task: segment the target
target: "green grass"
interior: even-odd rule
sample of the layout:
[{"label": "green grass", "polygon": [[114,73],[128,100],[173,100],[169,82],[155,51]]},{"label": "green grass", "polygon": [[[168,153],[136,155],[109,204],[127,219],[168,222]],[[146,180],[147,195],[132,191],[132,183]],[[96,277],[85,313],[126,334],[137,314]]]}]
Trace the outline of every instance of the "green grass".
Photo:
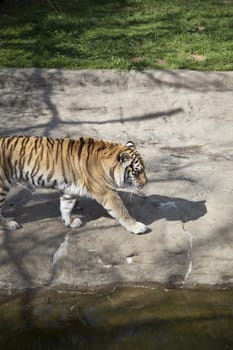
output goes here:
[{"label": "green grass", "polygon": [[2,11],[0,6],[0,67],[36,67],[77,69],[112,68],[124,70],[133,69],[177,69],[214,70],[224,71],[233,70],[233,0],[117,0],[34,0],[23,6],[18,2],[15,6]]}]

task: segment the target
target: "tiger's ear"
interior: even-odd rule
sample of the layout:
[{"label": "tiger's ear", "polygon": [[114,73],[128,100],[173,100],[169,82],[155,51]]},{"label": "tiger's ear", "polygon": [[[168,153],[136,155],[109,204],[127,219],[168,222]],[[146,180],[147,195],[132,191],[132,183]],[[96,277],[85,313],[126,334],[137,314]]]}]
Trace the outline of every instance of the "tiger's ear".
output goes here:
[{"label": "tiger's ear", "polygon": [[135,149],[136,147],[135,143],[131,141],[128,141],[126,145],[128,147]]},{"label": "tiger's ear", "polygon": [[124,163],[130,160],[130,157],[128,153],[124,152],[123,152],[119,154],[118,159],[120,163]]}]

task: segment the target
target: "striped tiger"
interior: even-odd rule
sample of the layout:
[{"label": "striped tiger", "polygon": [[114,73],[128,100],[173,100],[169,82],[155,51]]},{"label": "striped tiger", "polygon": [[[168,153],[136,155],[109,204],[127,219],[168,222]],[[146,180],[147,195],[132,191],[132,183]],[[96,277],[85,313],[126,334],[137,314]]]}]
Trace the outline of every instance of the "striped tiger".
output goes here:
[{"label": "striped tiger", "polygon": [[0,224],[2,229],[15,230],[21,226],[15,221],[6,219],[2,215],[2,207],[12,184],[19,182],[26,182],[36,187],[52,188],[61,191],[60,206],[61,217],[65,225],[74,228],[79,227],[82,223],[80,218],[71,219],[71,212],[76,202],[80,196],[91,197],[101,204],[108,212],[115,219],[129,231],[138,234],[146,232],[147,228],[144,224],[133,219],[128,212],[117,192],[117,188],[128,187],[135,189],[141,189],[147,181],[144,163],[133,142],[129,141],[126,145],[90,138],[81,137],[77,139],[30,136],[6,136],[0,138]]}]

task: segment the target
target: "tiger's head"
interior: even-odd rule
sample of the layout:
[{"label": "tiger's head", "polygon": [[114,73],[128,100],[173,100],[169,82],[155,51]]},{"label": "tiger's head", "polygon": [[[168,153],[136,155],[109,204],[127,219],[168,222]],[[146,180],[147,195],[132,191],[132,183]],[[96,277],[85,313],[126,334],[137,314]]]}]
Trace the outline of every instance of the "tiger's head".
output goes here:
[{"label": "tiger's head", "polygon": [[116,182],[119,187],[125,187],[129,188],[133,190],[141,190],[147,181],[147,177],[145,171],[145,166],[143,160],[141,156],[137,150],[135,145],[132,141],[128,141],[126,145],[122,151],[118,155],[118,165],[117,178],[115,177]]}]

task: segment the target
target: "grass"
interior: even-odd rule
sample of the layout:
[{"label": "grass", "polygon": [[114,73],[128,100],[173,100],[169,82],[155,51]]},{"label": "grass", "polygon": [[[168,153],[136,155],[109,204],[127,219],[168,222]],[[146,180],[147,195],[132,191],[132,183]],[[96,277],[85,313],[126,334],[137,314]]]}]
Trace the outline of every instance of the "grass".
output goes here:
[{"label": "grass", "polygon": [[137,69],[189,69],[207,71],[215,70],[224,71],[233,70],[233,0],[96,0],[40,0],[19,2],[10,7],[6,0],[1,12],[2,3],[0,3],[0,67],[33,67],[79,69],[113,68],[122,70]]}]

